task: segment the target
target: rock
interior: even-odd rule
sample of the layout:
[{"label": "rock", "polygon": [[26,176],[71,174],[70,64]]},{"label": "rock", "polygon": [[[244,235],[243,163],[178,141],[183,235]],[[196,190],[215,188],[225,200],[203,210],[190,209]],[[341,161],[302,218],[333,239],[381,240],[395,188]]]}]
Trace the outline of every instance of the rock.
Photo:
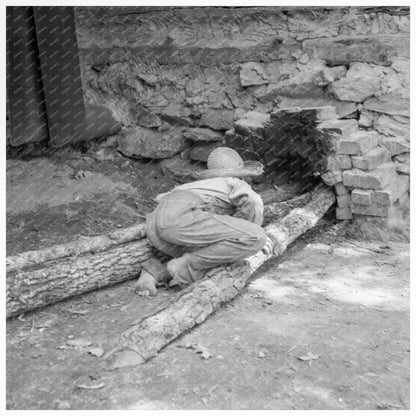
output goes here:
[{"label": "rock", "polygon": [[353,217],[352,212],[350,207],[341,208],[337,207],[336,210],[336,218],[339,220],[351,220]]},{"label": "rock", "polygon": [[323,87],[345,76],[347,69],[345,66],[339,66],[335,67],[327,67],[316,73],[313,77],[313,83],[319,87]]},{"label": "rock", "polygon": [[278,97],[278,104],[280,108],[292,107],[296,107],[305,108],[311,107],[332,106],[336,108],[336,112],[339,118],[344,118],[356,112],[356,104],[352,102],[342,101],[337,100],[330,94],[325,93],[322,97],[314,98],[306,97],[302,98]]},{"label": "rock", "polygon": [[342,101],[350,101],[360,103],[369,97],[373,96],[380,91],[381,85],[381,80],[376,78],[367,78],[363,77],[362,79],[351,80],[346,78],[335,82],[331,84],[328,88],[328,92],[334,95],[335,98]]},{"label": "rock", "polygon": [[[356,120],[336,120],[329,119],[331,120],[325,120],[321,122],[317,125],[318,130],[328,132],[332,132],[336,133],[341,134],[343,139],[347,139],[349,137],[358,130],[358,124]],[[350,154],[348,153],[343,153],[344,154]]]},{"label": "rock", "polygon": [[342,176],[342,172],[340,171],[329,171],[331,172],[327,172],[321,175],[321,177],[324,183],[329,186],[333,186],[338,183],[342,181],[343,177]]},{"label": "rock", "polygon": [[369,189],[363,189],[357,188],[352,190],[351,195],[351,202],[355,204],[364,205],[370,205],[375,202],[374,199],[374,195],[376,191]]},{"label": "rock", "polygon": [[143,113],[139,114],[136,116],[137,124],[142,127],[149,128],[156,128],[161,126],[162,124],[160,117],[155,114],[149,112],[147,113]]},{"label": "rock", "polygon": [[[270,113],[273,109],[273,102],[256,102],[253,111],[259,112],[264,114],[266,113]],[[236,118],[235,116],[235,119],[242,118],[240,117]]]},{"label": "rock", "polygon": [[345,208],[350,208],[351,202],[351,197],[349,194],[345,194],[347,195],[337,196],[337,204],[338,208],[342,209]]},{"label": "rock", "polygon": [[160,117],[164,120],[169,122],[173,124],[178,124],[188,126],[193,126],[194,124],[191,118],[192,112],[189,108],[179,103],[172,103],[167,106],[160,111]]},{"label": "rock", "polygon": [[242,118],[234,122],[234,128],[237,133],[242,134],[255,134],[263,137],[265,125],[270,122],[270,114],[263,114],[255,111],[251,111],[247,113]]},{"label": "rock", "polygon": [[381,205],[390,205],[394,203],[402,194],[409,190],[409,177],[407,176],[400,175],[395,178],[393,182],[381,190],[376,190],[374,196],[374,203]]},{"label": "rock", "polygon": [[99,161],[113,161],[115,158],[114,150],[108,147],[104,147],[99,149],[91,154],[93,158]]},{"label": "rock", "polygon": [[408,164],[404,164],[395,162],[396,166],[396,172],[400,175],[410,175],[410,167]]},{"label": "rock", "polygon": [[172,126],[170,126],[172,125],[166,122],[163,122],[159,128],[157,130],[160,132],[166,131],[170,130]]},{"label": "rock", "polygon": [[347,195],[349,192],[349,190],[344,186],[342,182],[340,182],[334,185],[336,193],[339,196]]},{"label": "rock", "polygon": [[180,128],[175,128],[165,132],[160,132],[139,127],[126,129],[119,137],[118,142],[118,150],[124,155],[129,157],[140,158],[142,157],[147,158],[161,159],[171,157],[185,149],[188,146]]},{"label": "rock", "polygon": [[223,134],[217,132],[210,129],[204,128],[194,128],[190,129],[186,129],[183,133],[183,136],[187,139],[191,140],[195,142],[203,141],[208,142],[218,142],[223,140],[224,136]]},{"label": "rock", "polygon": [[209,153],[216,148],[221,146],[222,144],[217,142],[215,143],[202,144],[197,144],[192,147],[190,153],[190,157],[192,160],[206,162],[208,157]]},{"label": "rock", "polygon": [[371,112],[367,111],[365,109],[360,112],[359,120],[358,118],[358,123],[360,127],[370,127],[373,125],[373,121],[374,119]]},{"label": "rock", "polygon": [[398,115],[403,116],[410,117],[410,98],[407,93],[403,92],[397,92],[388,94],[384,94],[379,96],[368,99],[364,102],[364,108],[371,111],[383,113],[391,115]]},{"label": "rock", "polygon": [[270,114],[263,113],[256,111],[249,111],[244,114],[242,118],[246,119],[255,120],[261,124],[264,125],[270,122]]},{"label": "rock", "polygon": [[154,74],[139,73],[138,72],[137,77],[142,80],[148,85],[154,87],[159,82],[158,77]]},{"label": "rock", "polygon": [[86,102],[84,105],[85,107],[85,139],[89,140],[105,136],[113,135],[121,130],[121,123],[114,118],[112,111],[108,108],[104,106]]},{"label": "rock", "polygon": [[341,36],[311,39],[303,41],[303,47],[305,52],[325,61],[329,66],[347,65],[353,62],[367,62],[380,65],[390,65],[394,56],[408,56],[410,37],[406,32],[402,34],[382,35],[379,34],[366,36]]},{"label": "rock", "polygon": [[175,156],[175,157],[161,161],[160,164],[162,170],[165,175],[172,177],[177,181],[183,183],[189,182],[194,180],[193,176],[194,172],[196,172],[206,169],[200,164],[196,164],[192,163],[188,160],[183,160],[179,155]]},{"label": "rock", "polygon": [[410,62],[408,58],[404,57],[397,57],[392,60],[391,68],[392,68],[399,73],[401,73],[405,74],[407,78],[410,78]]},{"label": "rock", "polygon": [[248,110],[244,108],[236,108],[234,114],[234,120],[237,120],[244,117]]},{"label": "rock", "polygon": [[373,216],[388,217],[391,212],[391,206],[387,205],[380,205],[376,204],[364,205],[356,204],[352,203],[351,206],[352,213],[356,214]]},{"label": "rock", "polygon": [[315,79],[318,75],[325,67],[322,61],[314,60],[309,62],[307,66],[301,71],[295,71],[293,70],[280,80],[277,82],[270,83],[270,85],[258,87],[254,92],[254,96],[262,102],[272,101],[279,95],[287,97],[297,98],[312,97],[322,97],[325,93],[323,89],[315,83]]},{"label": "rock", "polygon": [[352,168],[352,164],[351,157],[348,155],[344,155],[341,154],[337,155],[339,167],[342,170],[344,170]]},{"label": "rock", "polygon": [[406,153],[403,153],[396,155],[393,159],[395,162],[402,163],[410,165],[410,153],[408,152],[404,152]]},{"label": "rock", "polygon": [[386,148],[390,153],[392,157],[393,156],[404,153],[410,151],[410,147],[408,142],[404,139],[399,137],[386,137],[380,136],[380,139],[379,144]]},{"label": "rock", "polygon": [[212,130],[217,130],[221,131],[223,130],[227,130],[233,127],[234,115],[234,110],[218,109],[210,109],[201,116],[200,122],[200,126],[204,126],[214,129]]},{"label": "rock", "polygon": [[268,78],[264,68],[262,64],[255,62],[248,62],[240,65],[240,81],[242,86],[245,87],[254,85],[258,85],[267,84],[270,82]]},{"label": "rock", "polygon": [[338,118],[335,107],[331,106],[320,106],[318,107],[298,107],[280,108],[276,110],[271,113],[271,119],[279,119],[281,115],[294,114],[298,114],[300,119],[307,117],[313,118],[316,121],[320,121],[336,119]]},{"label": "rock", "polygon": [[344,101],[363,102],[365,99],[373,96],[381,91],[382,77],[382,73],[380,69],[372,65],[360,63],[352,64],[345,77],[329,85],[328,91],[338,99]]},{"label": "rock", "polygon": [[392,136],[404,138],[408,141],[410,140],[410,127],[408,123],[403,123],[398,121],[396,117],[385,114],[380,114],[374,113],[374,117],[373,128],[383,135],[388,136]]},{"label": "rock", "polygon": [[344,185],[348,187],[371,189],[383,189],[387,185],[393,181],[396,176],[396,168],[394,162],[389,162],[379,166],[375,169],[371,171],[362,171],[362,170],[353,168],[353,169],[343,171],[342,177]]},{"label": "rock", "polygon": [[368,171],[368,170],[372,170],[383,163],[389,162],[391,158],[390,154],[385,147],[381,146],[377,146],[366,153],[360,156],[352,156],[351,158],[352,164],[354,168],[360,169]]}]

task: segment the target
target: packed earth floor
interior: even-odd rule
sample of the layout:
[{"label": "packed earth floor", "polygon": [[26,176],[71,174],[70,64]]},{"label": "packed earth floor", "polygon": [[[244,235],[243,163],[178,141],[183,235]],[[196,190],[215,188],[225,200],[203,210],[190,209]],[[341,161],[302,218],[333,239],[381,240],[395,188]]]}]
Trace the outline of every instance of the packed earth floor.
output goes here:
[{"label": "packed earth floor", "polygon": [[[113,370],[106,354],[117,345],[119,335],[174,292],[162,290],[153,298],[141,298],[132,291],[134,280],[81,295],[7,321],[7,409],[380,409],[409,409],[410,357],[409,322],[409,267],[408,216],[401,218],[390,229],[381,230],[375,225],[357,226],[348,222],[336,222],[331,210],[315,228],[302,236],[279,258],[269,261],[258,271],[248,288],[203,323],[169,345],[154,358],[143,365]],[[92,148],[86,152],[67,148],[48,157],[7,160],[7,256],[99,234],[140,222],[154,205],[152,197],[173,187],[173,180],[163,175],[156,163],[127,159],[116,153],[104,157]]]}]

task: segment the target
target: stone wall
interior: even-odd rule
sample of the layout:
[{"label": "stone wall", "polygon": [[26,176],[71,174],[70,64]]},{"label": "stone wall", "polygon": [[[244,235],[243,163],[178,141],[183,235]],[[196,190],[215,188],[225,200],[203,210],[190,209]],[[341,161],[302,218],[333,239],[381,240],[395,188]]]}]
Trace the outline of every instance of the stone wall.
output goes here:
[{"label": "stone wall", "polygon": [[[410,40],[409,7],[310,7],[306,8],[286,7],[78,7],[76,11],[77,34],[81,57],[82,76],[86,98],[91,102],[107,106],[124,127],[119,146],[125,154],[137,157],[168,158],[180,154],[203,161],[208,151],[222,139],[223,144],[250,120],[250,128],[258,124],[261,131],[264,119],[281,108],[334,106],[338,118],[351,120],[362,130],[376,132],[379,144],[387,143],[385,147],[395,159],[399,170],[408,171],[410,134],[409,129],[409,44]],[[347,155],[355,166],[359,165],[360,152]],[[257,115],[250,118],[247,113]]]},{"label": "stone wall", "polygon": [[125,7],[119,8],[83,7],[75,9],[79,47],[81,51],[82,71],[86,94],[94,101],[107,104],[125,126],[153,127],[161,122],[158,118],[193,126],[204,126],[217,130],[225,130],[232,127],[234,116],[250,110],[269,112],[275,107],[334,105],[340,117],[357,118],[363,126],[374,128],[383,134],[409,136],[409,8],[289,8],[273,7],[229,8],[211,7],[155,8]]}]

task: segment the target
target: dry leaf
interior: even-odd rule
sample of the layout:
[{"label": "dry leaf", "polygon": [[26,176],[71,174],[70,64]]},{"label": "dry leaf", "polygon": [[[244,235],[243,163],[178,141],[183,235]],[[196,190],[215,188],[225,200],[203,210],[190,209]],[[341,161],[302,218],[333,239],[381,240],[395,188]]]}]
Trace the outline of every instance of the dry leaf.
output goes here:
[{"label": "dry leaf", "polygon": [[298,357],[299,360],[304,361],[308,361],[315,360],[319,358],[319,355],[315,355],[309,351],[306,355]]},{"label": "dry leaf", "polygon": [[201,354],[201,357],[204,359],[208,359],[212,357],[212,355],[207,349],[207,348],[202,345],[198,343],[191,343],[188,341],[182,345],[180,346],[187,349],[191,349],[197,354]]},{"label": "dry leaf", "polygon": [[72,314],[84,315],[90,312],[88,311],[90,310],[79,310],[69,309],[66,311]]},{"label": "dry leaf", "polygon": [[97,385],[85,385],[81,384],[76,386],[77,388],[84,389],[95,390],[103,388],[105,385],[105,383],[101,383]]},{"label": "dry leaf", "polygon": [[72,340],[68,340],[66,344],[69,346],[74,347],[81,347],[79,348],[87,347],[92,344],[92,342],[84,339],[70,339]]}]

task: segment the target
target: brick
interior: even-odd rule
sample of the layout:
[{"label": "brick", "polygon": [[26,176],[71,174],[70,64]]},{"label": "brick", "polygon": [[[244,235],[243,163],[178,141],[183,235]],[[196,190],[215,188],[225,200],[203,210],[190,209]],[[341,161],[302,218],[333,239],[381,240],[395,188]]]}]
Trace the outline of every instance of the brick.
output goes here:
[{"label": "brick", "polygon": [[361,156],[352,156],[351,160],[353,167],[364,170],[372,170],[381,164],[390,161],[390,154],[387,149],[381,146],[378,146]]},{"label": "brick", "polygon": [[374,201],[374,192],[373,190],[361,189],[354,189],[351,193],[351,199],[352,203],[363,205],[371,205]]},{"label": "brick", "polygon": [[337,197],[337,206],[340,208],[345,208],[350,207],[351,202],[351,198],[350,195],[346,194],[348,195],[338,196]]},{"label": "brick", "polygon": [[350,169],[352,168],[352,164],[351,157],[348,155],[338,155],[339,165],[340,169],[345,170]]},{"label": "brick", "polygon": [[406,139],[397,137],[382,137],[384,136],[380,137],[380,144],[384,147],[390,152],[391,156],[394,156],[401,153],[409,152],[410,150],[410,146]]},{"label": "brick", "polygon": [[379,205],[375,204],[367,205],[355,204],[351,204],[351,209],[354,214],[366,215],[373,216],[386,217],[390,214],[392,207],[389,205]]},{"label": "brick", "polygon": [[333,186],[338,183],[341,182],[342,182],[343,179],[341,171],[329,171],[331,172],[327,172],[321,175],[321,177],[324,183],[329,186]]},{"label": "brick", "polygon": [[350,207],[342,208],[338,208],[337,206],[336,211],[336,218],[339,220],[350,220],[353,218],[351,209]]},{"label": "brick", "polygon": [[335,187],[335,191],[338,196],[348,195],[349,191],[344,185],[342,182],[341,182],[334,185]]},{"label": "brick", "polygon": [[380,205],[390,205],[396,201],[401,195],[409,190],[409,176],[400,175],[395,178],[393,182],[381,190],[376,190],[374,196],[374,202]]},{"label": "brick", "polygon": [[344,185],[348,187],[370,189],[382,189],[394,180],[395,177],[397,177],[395,164],[392,162],[388,162],[390,163],[385,163],[379,166],[375,169],[371,171],[365,171],[358,169],[354,168],[349,170],[344,170],[342,176]]},{"label": "brick", "polygon": [[325,130],[331,132],[335,132],[342,135],[343,138],[348,138],[352,134],[358,130],[358,125],[357,120],[353,119],[348,120],[328,120],[324,121],[316,126],[321,130]]},{"label": "brick", "polygon": [[339,144],[338,153],[348,155],[362,155],[368,152],[378,144],[379,138],[379,133],[375,132],[360,131],[353,134],[348,138],[340,140]]}]

